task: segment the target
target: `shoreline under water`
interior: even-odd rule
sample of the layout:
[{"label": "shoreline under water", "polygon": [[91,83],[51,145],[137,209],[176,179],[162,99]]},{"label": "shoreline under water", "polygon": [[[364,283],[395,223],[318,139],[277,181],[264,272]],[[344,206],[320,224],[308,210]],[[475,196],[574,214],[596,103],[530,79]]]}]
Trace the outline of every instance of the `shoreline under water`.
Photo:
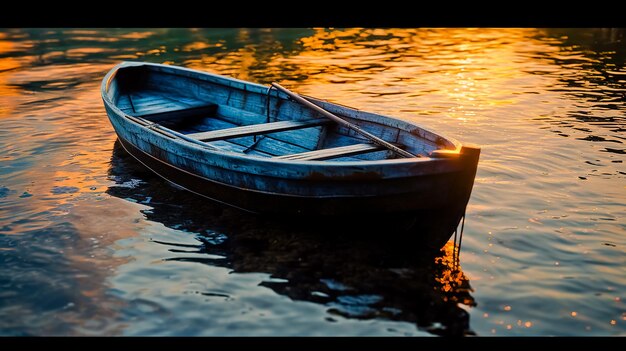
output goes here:
[{"label": "shoreline under water", "polygon": [[[626,254],[626,151],[625,142],[626,45],[621,31],[594,29],[462,29],[16,29],[0,30],[0,283],[0,335],[404,336],[459,335],[498,336],[626,336]],[[275,81],[298,92],[369,111],[406,119],[481,148],[481,157],[466,216],[459,272],[454,270],[451,241],[438,256],[426,257],[384,232],[366,239],[331,230],[256,217],[209,202],[159,179],[119,148],[99,96],[100,79],[117,63],[127,60],[175,64],[265,84]]]}]

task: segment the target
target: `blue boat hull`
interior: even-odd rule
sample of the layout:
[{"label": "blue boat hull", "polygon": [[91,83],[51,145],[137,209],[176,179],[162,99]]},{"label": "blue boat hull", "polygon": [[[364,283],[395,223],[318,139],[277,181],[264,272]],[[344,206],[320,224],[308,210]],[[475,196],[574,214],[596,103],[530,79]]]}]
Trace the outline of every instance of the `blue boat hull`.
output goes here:
[{"label": "blue boat hull", "polygon": [[[184,135],[148,124],[137,123],[137,119],[122,110],[117,104],[121,88],[115,85],[116,70],[125,65],[120,65],[109,73],[103,82],[102,93],[106,111],[124,149],[144,165],[165,179],[199,195],[249,212],[287,217],[293,216],[310,217],[320,216],[364,223],[378,223],[389,226],[389,218],[397,218],[407,229],[426,228],[437,222],[447,223],[444,233],[428,240],[435,246],[441,246],[447,241],[463,214],[472,190],[480,149],[456,145],[456,150],[444,150],[441,156],[433,157],[439,150],[432,152],[433,156],[410,159],[352,160],[343,162],[321,161],[295,162],[272,157],[258,157],[206,147],[200,142],[190,142]],[[320,105],[365,123],[376,122],[397,134],[404,133],[410,137],[426,133],[416,125],[384,116],[368,114],[342,106],[319,101]],[[170,75],[180,73],[184,77],[197,79],[196,88],[206,79],[225,85],[243,82],[201,72],[148,64],[149,69],[168,71]],[[244,82],[243,87],[231,88],[250,94],[263,94],[263,89],[256,84]],[[280,100],[286,98],[276,95],[277,105],[286,106],[289,102]],[[232,108],[224,103],[224,109]]]}]

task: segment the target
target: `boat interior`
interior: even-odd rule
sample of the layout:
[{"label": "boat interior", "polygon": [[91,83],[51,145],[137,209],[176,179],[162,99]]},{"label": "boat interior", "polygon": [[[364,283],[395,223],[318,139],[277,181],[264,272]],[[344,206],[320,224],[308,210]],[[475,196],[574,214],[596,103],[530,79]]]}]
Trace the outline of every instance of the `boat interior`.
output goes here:
[{"label": "boat interior", "polygon": [[[286,160],[309,161],[329,160],[336,161],[370,161],[397,158],[396,154],[378,145],[347,127],[343,126],[296,102],[273,98],[269,99],[267,94],[229,86],[227,82],[211,81],[154,70],[149,66],[121,68],[116,75],[116,89],[110,96],[118,108],[128,115],[141,118],[222,150],[246,154],[252,156]],[[426,156],[431,150],[455,147],[452,143],[429,132],[424,132],[419,135],[371,121],[339,115],[342,118],[396,146],[413,154]]]}]

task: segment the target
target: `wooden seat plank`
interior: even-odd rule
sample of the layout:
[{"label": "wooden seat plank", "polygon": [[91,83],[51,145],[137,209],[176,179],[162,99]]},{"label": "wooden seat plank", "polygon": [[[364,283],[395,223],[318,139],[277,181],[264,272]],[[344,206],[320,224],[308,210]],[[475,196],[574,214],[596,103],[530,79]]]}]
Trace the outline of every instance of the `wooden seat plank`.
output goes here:
[{"label": "wooden seat plank", "polygon": [[293,160],[303,161],[314,160],[323,160],[342,157],[356,155],[380,150],[384,149],[382,147],[374,144],[362,143],[364,144],[357,144],[345,146],[323,149],[295,154],[286,155],[275,157],[276,159]]},{"label": "wooden seat plank", "polygon": [[255,135],[266,134],[297,129],[319,126],[331,122],[327,119],[323,118],[321,119],[313,119],[301,121],[284,121],[268,123],[248,125],[225,129],[203,132],[187,134],[190,137],[202,141],[211,141],[242,137]]},{"label": "wooden seat plank", "polygon": [[199,106],[183,109],[172,110],[154,113],[136,115],[153,122],[157,122],[175,119],[188,118],[186,117],[199,116],[208,117],[214,115],[217,109],[217,104],[211,104],[209,105]]}]

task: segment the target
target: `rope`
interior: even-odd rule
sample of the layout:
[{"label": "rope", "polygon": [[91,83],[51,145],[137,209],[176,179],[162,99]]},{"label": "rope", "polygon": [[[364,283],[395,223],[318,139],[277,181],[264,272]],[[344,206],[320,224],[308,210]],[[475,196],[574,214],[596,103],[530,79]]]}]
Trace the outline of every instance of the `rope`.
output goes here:
[{"label": "rope", "polygon": [[[453,260],[455,269],[457,269],[457,271],[460,264],[460,254],[462,245],[462,241],[464,229],[464,225],[466,213],[464,212],[461,219],[461,230],[459,234],[458,247],[457,244],[457,230],[455,230],[454,235]],[[458,225],[457,228],[458,230]]]}]

